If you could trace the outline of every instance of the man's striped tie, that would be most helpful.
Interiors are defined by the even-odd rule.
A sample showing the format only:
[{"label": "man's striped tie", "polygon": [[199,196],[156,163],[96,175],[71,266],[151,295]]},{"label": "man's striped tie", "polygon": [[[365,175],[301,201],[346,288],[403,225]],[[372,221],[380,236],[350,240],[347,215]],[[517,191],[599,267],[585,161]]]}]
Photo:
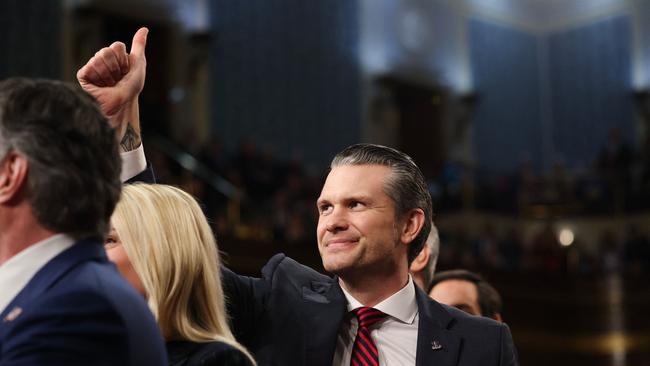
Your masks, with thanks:
[{"label": "man's striped tie", "polygon": [[375,323],[384,319],[387,315],[376,309],[368,307],[361,307],[354,310],[353,311],[358,321],[359,326],[353,347],[350,365],[353,366],[378,366],[378,350],[370,334],[371,330],[368,328]]}]

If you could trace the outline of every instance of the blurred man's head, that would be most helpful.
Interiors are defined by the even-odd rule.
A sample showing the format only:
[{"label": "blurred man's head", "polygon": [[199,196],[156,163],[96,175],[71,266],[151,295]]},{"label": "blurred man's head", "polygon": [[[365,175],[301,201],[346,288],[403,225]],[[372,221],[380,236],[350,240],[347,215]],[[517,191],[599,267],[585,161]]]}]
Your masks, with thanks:
[{"label": "blurred man's head", "polygon": [[414,281],[423,291],[427,290],[435,272],[439,251],[440,241],[438,231],[435,225],[432,223],[431,229],[424,246],[419,254],[413,261],[410,266],[410,272]]},{"label": "blurred man's head", "polygon": [[331,169],[318,200],[319,220],[317,232],[319,248],[325,269],[344,278],[351,275],[390,274],[398,268],[406,274],[408,266],[419,253],[430,231],[432,210],[431,199],[421,172],[412,159],[403,153],[389,147],[367,144],[357,144],[347,148],[335,156],[331,164]]},{"label": "blurred man's head", "polygon": [[500,296],[496,290],[480,276],[472,272],[465,270],[451,270],[438,273],[434,277],[432,281],[429,293],[430,297],[439,302],[447,305],[455,307],[468,313],[474,315],[489,317],[501,322],[502,301]]},{"label": "blurred man's head", "polygon": [[11,221],[19,222],[22,216],[30,216],[42,227],[52,232],[65,233],[77,238],[89,236],[101,237],[107,233],[109,220],[120,194],[121,187],[120,176],[121,163],[114,133],[92,98],[84,92],[69,84],[56,81],[13,78],[0,82],[0,233],[14,228]]}]

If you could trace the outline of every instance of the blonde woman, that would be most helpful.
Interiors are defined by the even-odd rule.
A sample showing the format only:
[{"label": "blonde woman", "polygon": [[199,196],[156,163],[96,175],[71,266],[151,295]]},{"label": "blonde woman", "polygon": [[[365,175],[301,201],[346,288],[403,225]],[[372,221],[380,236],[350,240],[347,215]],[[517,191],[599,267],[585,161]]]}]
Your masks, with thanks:
[{"label": "blonde woman", "polygon": [[165,339],[170,365],[243,365],[247,366],[254,365],[252,357],[234,338],[228,325],[220,276],[220,262],[216,241],[204,215],[193,197],[179,189],[164,185],[137,184],[124,186],[120,200],[112,217],[112,228],[105,244],[109,259],[115,263],[122,274],[147,300]]}]

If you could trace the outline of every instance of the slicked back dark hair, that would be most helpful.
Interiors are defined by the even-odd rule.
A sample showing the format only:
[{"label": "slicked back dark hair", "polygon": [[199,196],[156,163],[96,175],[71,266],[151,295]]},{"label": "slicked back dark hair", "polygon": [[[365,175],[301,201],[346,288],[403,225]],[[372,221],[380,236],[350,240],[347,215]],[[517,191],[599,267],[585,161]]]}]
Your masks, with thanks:
[{"label": "slicked back dark hair", "polygon": [[14,151],[28,159],[28,173],[25,195],[37,219],[44,227],[57,232],[69,234],[77,239],[90,236],[103,237],[108,230],[110,217],[119,198],[121,187],[120,175],[121,163],[115,134],[91,96],[71,84],[49,80],[37,80],[21,78],[13,78],[0,82],[0,159],[5,157],[7,152]]},{"label": "slicked back dark hair", "polygon": [[437,273],[430,284],[428,294],[439,283],[450,280],[462,280],[472,283],[476,286],[478,297],[478,301],[482,316],[493,318],[495,318],[496,314],[501,314],[502,310],[502,302],[501,297],[495,288],[488,283],[482,276],[470,271],[462,269],[457,269],[455,270],[450,270]]},{"label": "slicked back dark hair", "polygon": [[406,154],[395,149],[380,145],[362,143],[349,146],[335,156],[330,164],[330,168],[346,165],[378,165],[390,167],[392,173],[384,188],[385,193],[394,201],[396,208],[396,217],[400,218],[414,209],[422,209],[425,215],[424,224],[416,238],[409,244],[408,253],[408,265],[414,260],[422,249],[431,229],[432,217],[432,203],[423,174],[412,159]]}]

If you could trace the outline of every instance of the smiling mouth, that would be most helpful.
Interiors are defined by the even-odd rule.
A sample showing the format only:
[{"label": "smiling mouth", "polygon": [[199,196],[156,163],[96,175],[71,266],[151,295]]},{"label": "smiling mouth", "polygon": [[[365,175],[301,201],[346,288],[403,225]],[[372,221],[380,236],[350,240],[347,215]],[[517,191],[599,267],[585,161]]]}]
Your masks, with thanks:
[{"label": "smiling mouth", "polygon": [[358,239],[338,239],[334,240],[328,241],[325,247],[331,250],[342,249],[346,248],[347,247],[355,245],[358,243]]}]

